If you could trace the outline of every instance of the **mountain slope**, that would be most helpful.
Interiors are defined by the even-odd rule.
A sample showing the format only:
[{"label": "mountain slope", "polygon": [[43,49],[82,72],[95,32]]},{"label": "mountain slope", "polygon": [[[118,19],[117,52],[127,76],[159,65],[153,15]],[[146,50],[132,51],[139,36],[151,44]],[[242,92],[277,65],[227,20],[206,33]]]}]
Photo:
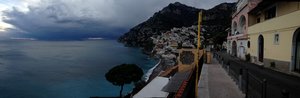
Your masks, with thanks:
[{"label": "mountain slope", "polygon": [[226,40],[227,34],[226,29],[231,27],[231,16],[235,7],[235,3],[224,3],[220,4],[211,9],[207,10],[204,11],[203,15],[203,20],[202,24],[205,31],[202,32],[206,35],[203,36],[207,39],[211,39],[215,44],[221,44]]},{"label": "mountain slope", "polygon": [[217,33],[224,33],[226,28],[230,27],[231,19],[231,13],[234,9],[235,3],[223,3],[211,9],[207,10],[199,9],[192,7],[187,6],[178,2],[175,3],[172,3],[167,6],[160,11],[155,13],[153,16],[146,21],[134,27],[128,32],[119,38],[119,41],[123,43],[127,46],[130,46],[143,47],[143,49],[147,51],[151,51],[154,45],[152,40],[151,37],[160,35],[160,34],[165,32],[175,27],[177,28],[184,27],[189,27],[197,24],[198,15],[199,11],[203,10],[204,15],[203,22],[204,33],[210,33],[209,37],[217,37],[212,35],[221,35],[221,37],[225,36]]}]

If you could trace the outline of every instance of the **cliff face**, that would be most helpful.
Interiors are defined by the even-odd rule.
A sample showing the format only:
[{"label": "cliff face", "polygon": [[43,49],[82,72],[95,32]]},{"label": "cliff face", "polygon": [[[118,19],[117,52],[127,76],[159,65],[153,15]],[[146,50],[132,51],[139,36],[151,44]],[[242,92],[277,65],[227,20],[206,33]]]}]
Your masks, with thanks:
[{"label": "cliff face", "polygon": [[[152,38],[151,37],[155,36],[159,36],[163,33],[172,29],[173,28],[189,27],[193,25],[197,25],[198,13],[199,11],[203,9],[199,9],[192,7],[187,6],[178,2],[170,4],[169,5],[161,10],[162,11],[157,12],[150,18],[146,21],[134,27],[128,32],[119,38],[119,42],[123,42],[126,46],[141,47],[147,52],[153,51],[152,50],[154,46]],[[204,27],[203,33],[207,34],[203,35],[209,39],[209,37],[216,37],[215,39],[219,40],[219,36],[223,37],[227,34],[225,31],[226,28],[230,27],[231,19],[231,13],[233,10],[235,4],[233,3],[223,3],[211,9],[207,10],[203,10],[204,12],[203,21],[203,29]],[[225,33],[223,34],[218,34],[220,33]],[[225,39],[226,37],[225,38],[221,38],[221,39]],[[218,36],[214,36],[214,35],[218,35]]]}]

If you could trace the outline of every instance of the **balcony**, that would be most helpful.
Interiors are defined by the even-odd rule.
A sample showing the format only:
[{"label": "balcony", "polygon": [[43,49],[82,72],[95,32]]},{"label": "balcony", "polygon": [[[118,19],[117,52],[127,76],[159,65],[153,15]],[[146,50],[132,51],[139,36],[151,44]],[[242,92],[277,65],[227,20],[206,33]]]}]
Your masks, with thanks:
[{"label": "balcony", "polygon": [[270,19],[264,21],[253,25],[249,27],[248,28],[248,33],[251,34],[259,33],[263,32],[274,31],[278,30],[291,28],[300,26],[300,22],[299,18],[300,14],[300,10],[296,11],[295,11],[291,13]]}]

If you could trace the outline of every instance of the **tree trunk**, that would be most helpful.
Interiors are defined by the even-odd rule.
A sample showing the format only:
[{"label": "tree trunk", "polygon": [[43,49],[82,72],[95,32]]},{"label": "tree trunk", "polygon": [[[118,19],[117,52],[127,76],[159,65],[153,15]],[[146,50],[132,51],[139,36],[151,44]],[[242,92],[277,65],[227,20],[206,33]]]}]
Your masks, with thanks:
[{"label": "tree trunk", "polygon": [[122,98],[122,94],[123,88],[124,85],[121,85],[120,96],[120,98]]}]

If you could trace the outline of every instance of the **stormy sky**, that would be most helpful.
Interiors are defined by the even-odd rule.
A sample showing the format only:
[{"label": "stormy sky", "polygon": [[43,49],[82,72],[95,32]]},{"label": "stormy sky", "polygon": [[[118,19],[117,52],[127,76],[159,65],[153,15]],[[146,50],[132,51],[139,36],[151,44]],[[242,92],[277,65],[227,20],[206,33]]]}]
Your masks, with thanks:
[{"label": "stormy sky", "polygon": [[214,6],[223,2],[234,2],[237,0],[0,0],[0,37],[14,37],[42,39],[48,40],[63,39],[69,40],[74,39],[81,39],[93,37],[112,38],[116,38],[126,32],[131,28],[136,25],[150,18],[153,14],[169,4],[169,3],[180,2],[184,4],[198,8],[210,9]]}]

